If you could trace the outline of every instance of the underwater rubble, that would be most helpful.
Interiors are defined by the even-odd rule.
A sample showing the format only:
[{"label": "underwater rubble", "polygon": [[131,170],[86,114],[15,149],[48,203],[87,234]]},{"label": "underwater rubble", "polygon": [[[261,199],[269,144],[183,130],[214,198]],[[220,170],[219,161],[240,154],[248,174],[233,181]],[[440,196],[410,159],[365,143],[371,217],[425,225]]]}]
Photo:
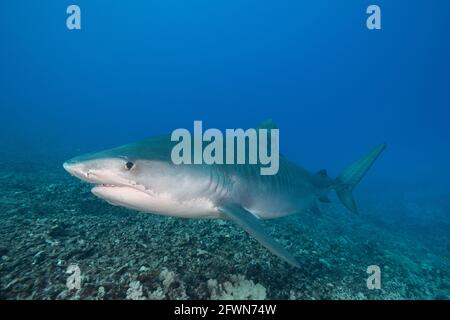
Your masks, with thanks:
[{"label": "underwater rubble", "polygon": [[[335,201],[323,207],[320,215],[311,213],[263,222],[268,231],[300,260],[302,268],[291,267],[273,255],[231,222],[220,220],[194,220],[166,217],[137,212],[110,205],[90,194],[90,186],[70,177],[61,169],[51,171],[37,168],[19,172],[5,165],[0,174],[0,299],[450,299],[450,230],[448,202],[434,208],[429,206],[437,202],[382,203],[374,201],[359,201],[365,212],[358,216],[351,215]],[[371,265],[379,265],[382,271],[380,290],[368,290],[366,268]],[[80,289],[68,286],[68,267],[76,265],[80,272]],[[435,210],[435,228],[417,212]],[[414,220],[417,215],[423,220]]]}]

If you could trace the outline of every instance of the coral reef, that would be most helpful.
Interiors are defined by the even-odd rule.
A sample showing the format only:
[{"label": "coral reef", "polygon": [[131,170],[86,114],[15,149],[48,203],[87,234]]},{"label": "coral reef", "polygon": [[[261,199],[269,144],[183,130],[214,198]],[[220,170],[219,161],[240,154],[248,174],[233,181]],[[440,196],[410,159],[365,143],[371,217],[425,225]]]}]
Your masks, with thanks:
[{"label": "coral reef", "polygon": [[[293,268],[273,255],[231,222],[218,220],[186,220],[141,213],[109,205],[91,195],[89,186],[69,177],[65,172],[36,167],[20,171],[4,165],[0,174],[0,299],[9,299],[419,299],[448,299],[450,290],[450,230],[448,197],[432,201],[419,200],[415,197],[391,202],[359,197],[360,205],[364,210],[360,216],[351,216],[336,201],[322,208],[321,216],[311,213],[263,222],[268,231],[302,262],[302,268]],[[382,272],[382,290],[369,290],[366,285],[367,266],[379,265]],[[67,287],[69,265],[79,266],[81,285],[79,289]],[[421,212],[433,216],[426,220]]]},{"label": "coral reef", "polygon": [[227,281],[222,284],[218,284],[217,280],[209,279],[207,283],[208,288],[211,294],[210,298],[216,300],[240,300],[244,299],[249,300],[264,300],[266,297],[266,289],[260,284],[255,284],[252,280],[248,280],[242,275],[231,275],[231,281]]}]

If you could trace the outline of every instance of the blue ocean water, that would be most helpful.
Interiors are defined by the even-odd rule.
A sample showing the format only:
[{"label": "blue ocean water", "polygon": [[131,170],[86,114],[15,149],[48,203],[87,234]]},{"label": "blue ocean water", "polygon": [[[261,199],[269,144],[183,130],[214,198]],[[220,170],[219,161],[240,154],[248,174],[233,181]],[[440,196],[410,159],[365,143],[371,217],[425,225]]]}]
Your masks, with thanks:
[{"label": "blue ocean water", "polygon": [[[333,178],[350,163],[379,143],[386,142],[389,146],[354,193],[361,208],[361,217],[353,217],[343,211],[338,202],[320,218],[311,217],[297,228],[314,225],[309,252],[320,252],[325,237],[341,246],[347,241],[366,265],[358,265],[363,280],[350,289],[341,283],[347,263],[338,264],[329,274],[341,274],[333,281],[325,271],[314,278],[312,288],[329,288],[323,292],[300,286],[285,288],[264,276],[270,266],[250,268],[244,261],[238,270],[223,269],[263,285],[271,298],[448,298],[450,290],[449,262],[450,242],[450,131],[448,123],[450,116],[450,51],[448,19],[450,3],[444,0],[428,1],[331,1],[200,1],[73,1],[81,8],[82,30],[67,30],[66,9],[72,2],[55,0],[37,1],[16,0],[0,2],[0,119],[2,206],[0,217],[8,228],[25,236],[32,226],[42,226],[43,230],[71,223],[63,211],[69,208],[90,218],[99,212],[111,212],[121,218],[146,219],[144,215],[109,206],[90,195],[82,184],[67,176],[60,165],[70,157],[131,142],[149,136],[167,133],[179,127],[192,128],[193,120],[202,120],[205,128],[249,128],[270,117],[280,128],[281,151],[287,158],[312,171],[326,168]],[[31,269],[42,281],[34,286],[20,286],[20,268],[10,266],[21,262],[21,245],[4,236],[0,244],[2,255],[0,298],[46,298],[45,283],[56,272],[49,265]],[[370,253],[361,253],[359,245],[375,248],[391,271],[386,281],[398,281],[382,294],[364,289],[365,269],[370,262]],[[178,281],[186,286],[186,298],[210,298],[209,294],[195,291],[199,283],[189,281],[201,272],[194,268]],[[366,8],[371,4],[378,4],[382,11],[382,30],[368,30]],[[45,260],[52,265],[70,263],[72,257],[43,247],[32,254],[46,253]],[[107,298],[125,298],[128,284],[108,287],[100,281],[93,286],[106,286]],[[65,285],[64,269],[59,278],[61,283],[48,297],[67,298],[70,294],[60,295]],[[158,272],[164,267],[177,274],[177,261],[154,265]],[[57,243],[61,246],[71,239],[84,240],[75,229]],[[176,233],[195,226],[169,219]],[[226,281],[223,271],[212,272],[212,267],[205,277]],[[243,242],[250,241],[237,229],[232,229]],[[146,252],[144,256],[163,257],[168,254]],[[209,250],[194,241],[192,250]],[[310,279],[316,267],[299,277]],[[316,258],[340,261],[343,256],[323,257]],[[88,298],[94,295],[84,290],[79,297]],[[162,232],[158,237],[170,239],[171,233]],[[166,298],[179,297],[167,289]],[[280,277],[289,277],[279,265]],[[60,191],[69,184],[69,195]],[[100,214],[91,223],[102,223]],[[88,258],[77,257],[80,264]],[[157,220],[163,227],[167,221]]]}]

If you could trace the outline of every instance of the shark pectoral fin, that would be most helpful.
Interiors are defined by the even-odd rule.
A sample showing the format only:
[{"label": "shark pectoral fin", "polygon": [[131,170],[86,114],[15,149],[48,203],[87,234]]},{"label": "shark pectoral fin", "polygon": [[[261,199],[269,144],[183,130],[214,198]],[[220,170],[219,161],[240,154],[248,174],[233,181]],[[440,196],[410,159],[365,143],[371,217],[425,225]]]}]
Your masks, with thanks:
[{"label": "shark pectoral fin", "polygon": [[239,225],[248,233],[271,252],[290,264],[296,267],[300,267],[299,262],[285,249],[274,239],[264,231],[257,218],[252,214],[243,208],[239,205],[235,204],[227,204],[219,207],[218,209],[225,215]]}]

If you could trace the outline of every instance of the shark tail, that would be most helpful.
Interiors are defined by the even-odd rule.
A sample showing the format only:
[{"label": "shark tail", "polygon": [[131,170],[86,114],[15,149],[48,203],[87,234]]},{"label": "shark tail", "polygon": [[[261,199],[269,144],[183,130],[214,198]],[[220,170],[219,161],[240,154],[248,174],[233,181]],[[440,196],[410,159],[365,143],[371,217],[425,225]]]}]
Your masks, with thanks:
[{"label": "shark tail", "polygon": [[386,144],[380,144],[367,154],[352,164],[348,167],[336,178],[334,188],[338,197],[344,206],[349,210],[354,213],[358,213],[358,210],[355,201],[353,197],[352,192],[354,188],[361,180],[382,152],[386,147]]}]

